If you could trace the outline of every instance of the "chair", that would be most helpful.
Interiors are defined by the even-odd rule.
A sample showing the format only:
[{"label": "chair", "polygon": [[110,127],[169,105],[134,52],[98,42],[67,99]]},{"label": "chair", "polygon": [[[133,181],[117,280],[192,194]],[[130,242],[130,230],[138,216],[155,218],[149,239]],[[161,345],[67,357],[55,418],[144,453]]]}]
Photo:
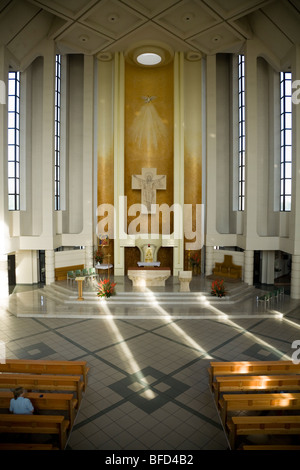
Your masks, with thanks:
[{"label": "chair", "polygon": [[68,271],[67,274],[67,283],[69,283],[69,281],[72,281],[72,284],[75,279],[74,271]]},{"label": "chair", "polygon": [[76,270],[75,273],[75,277],[80,277],[82,275],[81,270]]},{"label": "chair", "polygon": [[90,267],[89,270],[89,277],[93,279],[96,278],[98,281],[98,277],[99,277],[97,273],[95,268],[94,267]]}]

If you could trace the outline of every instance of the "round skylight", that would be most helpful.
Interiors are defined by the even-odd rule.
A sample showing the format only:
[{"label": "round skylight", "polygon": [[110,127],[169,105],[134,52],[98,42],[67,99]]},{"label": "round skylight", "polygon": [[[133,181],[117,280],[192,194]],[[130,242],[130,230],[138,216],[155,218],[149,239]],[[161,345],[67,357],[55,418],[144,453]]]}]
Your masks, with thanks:
[{"label": "round skylight", "polygon": [[161,62],[162,59],[161,56],[155,53],[149,52],[145,52],[147,53],[143,53],[137,56],[136,60],[141,64],[144,65],[149,65],[147,66],[155,65]]}]

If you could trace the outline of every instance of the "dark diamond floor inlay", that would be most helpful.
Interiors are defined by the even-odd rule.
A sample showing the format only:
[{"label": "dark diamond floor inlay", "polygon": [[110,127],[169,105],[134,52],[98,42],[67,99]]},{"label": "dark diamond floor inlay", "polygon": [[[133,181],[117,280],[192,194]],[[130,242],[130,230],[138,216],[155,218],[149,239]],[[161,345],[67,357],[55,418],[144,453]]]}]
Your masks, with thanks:
[{"label": "dark diamond floor inlay", "polygon": [[109,386],[110,388],[124,398],[126,398],[133,404],[149,414],[155,411],[185,391],[190,387],[174,378],[164,374],[152,367],[146,367],[146,368],[123,379]]}]

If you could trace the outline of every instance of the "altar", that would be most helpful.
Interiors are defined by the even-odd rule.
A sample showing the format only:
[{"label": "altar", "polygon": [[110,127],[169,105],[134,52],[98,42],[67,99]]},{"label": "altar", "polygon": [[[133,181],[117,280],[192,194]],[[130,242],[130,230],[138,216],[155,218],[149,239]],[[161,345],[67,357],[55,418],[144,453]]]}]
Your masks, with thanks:
[{"label": "altar", "polygon": [[148,266],[144,265],[139,267],[132,267],[128,268],[128,277],[132,282],[134,287],[140,287],[161,286],[165,286],[165,282],[171,275],[171,269],[157,266]]}]

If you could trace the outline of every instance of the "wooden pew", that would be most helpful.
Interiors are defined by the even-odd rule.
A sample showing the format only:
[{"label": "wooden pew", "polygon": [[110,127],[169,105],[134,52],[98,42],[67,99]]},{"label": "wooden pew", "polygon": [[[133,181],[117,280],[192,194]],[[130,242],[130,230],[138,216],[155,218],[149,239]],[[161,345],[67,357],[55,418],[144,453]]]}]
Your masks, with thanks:
[{"label": "wooden pew", "polygon": [[[68,414],[68,419],[70,423],[70,428],[72,428],[74,422],[75,416],[75,410],[77,407],[77,399],[74,398],[73,394],[61,393],[46,393],[42,394],[38,393],[26,393],[25,397],[30,399],[34,407],[35,412],[45,410],[66,411]],[[0,391],[0,409],[5,409],[9,411],[10,401],[13,397],[13,393]]]},{"label": "wooden pew", "polygon": [[0,451],[5,450],[11,450],[9,451],[16,450],[22,450],[20,451],[29,450],[35,450],[40,451],[44,450],[48,451],[53,450],[59,450],[59,449],[51,444],[41,444],[21,443],[0,443]]},{"label": "wooden pew", "polygon": [[220,414],[223,425],[225,426],[228,416],[228,412],[241,411],[270,411],[268,410],[277,411],[285,411],[300,410],[300,393],[272,393],[262,394],[225,394],[220,401]]},{"label": "wooden pew", "polygon": [[271,445],[244,445],[242,448],[242,450],[247,450],[245,451],[257,450],[268,451],[277,450],[296,451],[300,450],[300,445],[275,445],[269,444]]},{"label": "wooden pew", "polygon": [[67,440],[67,430],[69,426],[69,422],[62,416],[29,415],[20,415],[0,414],[0,433],[16,433],[35,434],[37,435],[42,434],[57,435],[59,444],[58,444],[60,451],[65,448]]},{"label": "wooden pew", "polygon": [[213,390],[216,404],[218,405],[221,394],[225,392],[248,392],[259,391],[263,393],[265,392],[286,391],[300,391],[300,375],[274,375],[266,376],[262,375],[260,376],[218,376],[213,383]]},{"label": "wooden pew", "polygon": [[300,435],[300,415],[296,416],[248,416],[232,417],[230,421],[227,422],[227,426],[229,431],[229,445],[232,450],[236,450],[237,438],[241,436],[258,435],[266,435],[270,436],[275,435]]},{"label": "wooden pew", "polygon": [[52,391],[56,392],[60,391],[71,392],[75,392],[78,402],[78,407],[80,406],[82,398],[83,382],[80,376],[46,375],[7,373],[2,373],[0,376],[0,389],[10,390],[18,387],[22,387],[29,392],[30,391]]},{"label": "wooden pew", "polygon": [[52,374],[70,375],[74,376],[77,375],[81,375],[83,379],[84,387],[84,392],[87,385],[87,377],[89,369],[86,361],[71,361],[43,360],[13,359],[6,359],[4,363],[0,363],[0,372],[11,373],[47,374]]},{"label": "wooden pew", "polygon": [[229,362],[211,362],[208,369],[209,377],[209,385],[212,392],[213,390],[213,383],[217,376],[234,375],[261,375],[300,374],[300,364],[296,364],[291,361],[251,361]]}]

